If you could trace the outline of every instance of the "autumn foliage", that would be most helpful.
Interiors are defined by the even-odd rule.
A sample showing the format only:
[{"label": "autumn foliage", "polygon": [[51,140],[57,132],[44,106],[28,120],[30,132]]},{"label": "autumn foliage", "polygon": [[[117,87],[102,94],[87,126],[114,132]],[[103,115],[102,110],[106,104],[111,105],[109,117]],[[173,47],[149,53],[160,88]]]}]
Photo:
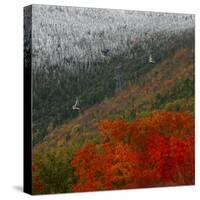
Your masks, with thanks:
[{"label": "autumn foliage", "polygon": [[75,171],[75,175],[78,177],[78,181],[72,186],[72,191],[88,191],[114,189],[121,189],[145,187],[183,185],[194,184],[194,122],[193,118],[189,113],[171,112],[153,112],[151,116],[135,120],[132,122],[127,122],[121,119],[113,121],[111,120],[102,120],[99,124],[99,129],[101,137],[101,140],[99,144],[88,143],[77,152],[72,161],[71,164]]},{"label": "autumn foliage", "polygon": [[34,192],[41,193],[43,189],[43,186],[40,180],[40,177],[38,175],[38,168],[34,163],[32,166],[32,175],[33,173],[32,181]]},{"label": "autumn foliage", "polygon": [[153,112],[150,116],[136,119],[131,122],[123,119],[112,120],[106,119],[99,122],[99,128],[100,140],[97,142],[88,141],[82,146],[76,149],[71,149],[67,146],[58,147],[53,150],[42,153],[34,154],[34,161],[32,167],[33,193],[37,194],[79,191],[93,191],[100,190],[121,189],[164,186],[187,185],[194,184],[194,120],[192,115],[188,112]]}]

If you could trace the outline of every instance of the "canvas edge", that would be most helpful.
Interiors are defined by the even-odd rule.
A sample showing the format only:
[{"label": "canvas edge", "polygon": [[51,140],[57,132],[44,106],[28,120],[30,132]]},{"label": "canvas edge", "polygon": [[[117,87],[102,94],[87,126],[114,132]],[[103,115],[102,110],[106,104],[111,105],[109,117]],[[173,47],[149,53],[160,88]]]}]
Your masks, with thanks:
[{"label": "canvas edge", "polygon": [[23,190],[25,193],[32,194],[32,137],[31,139],[32,131],[32,105],[31,107],[32,101],[32,82],[31,78],[32,66],[32,54],[31,56],[32,50],[32,5],[30,5],[23,8],[23,32],[24,39],[23,41],[24,55],[23,62],[24,60],[23,73],[23,101],[24,99],[23,106],[23,159]]}]

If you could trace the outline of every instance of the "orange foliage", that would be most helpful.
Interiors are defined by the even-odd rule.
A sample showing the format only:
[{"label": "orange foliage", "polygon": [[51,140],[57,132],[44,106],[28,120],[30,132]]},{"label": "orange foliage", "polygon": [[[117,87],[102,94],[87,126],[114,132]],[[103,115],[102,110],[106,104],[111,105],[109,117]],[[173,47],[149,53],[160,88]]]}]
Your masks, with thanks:
[{"label": "orange foliage", "polygon": [[114,121],[110,120],[104,120],[100,121],[99,128],[102,138],[103,140],[103,138],[107,141],[113,142],[120,141],[124,140],[128,135],[129,130],[128,123],[122,119],[119,119]]},{"label": "orange foliage", "polygon": [[189,113],[163,112],[154,112],[152,116],[136,120],[130,123],[123,120],[118,120],[114,121],[110,120],[104,120],[100,122],[99,128],[101,136],[101,143],[97,145],[93,144],[86,144],[75,156],[72,162],[72,166],[75,170],[76,174],[79,178],[78,182],[72,188],[73,191],[89,191],[111,189],[117,189],[145,187],[194,184],[194,121],[192,117]]}]

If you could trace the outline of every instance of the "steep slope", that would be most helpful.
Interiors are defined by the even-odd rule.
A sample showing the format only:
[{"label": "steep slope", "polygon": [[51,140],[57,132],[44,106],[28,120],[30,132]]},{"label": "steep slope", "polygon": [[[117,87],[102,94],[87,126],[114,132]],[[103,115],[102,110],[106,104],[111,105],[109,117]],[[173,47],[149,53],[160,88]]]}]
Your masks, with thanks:
[{"label": "steep slope", "polygon": [[135,83],[130,82],[126,88],[111,98],[105,100],[101,103],[95,105],[86,110],[77,117],[57,128],[53,130],[51,126],[49,126],[48,131],[49,132],[42,143],[35,146],[32,152],[36,153],[49,150],[63,146],[81,146],[85,141],[92,140],[98,142],[98,134],[97,129],[99,120],[107,118],[123,118],[130,120],[147,115],[150,112],[157,109],[161,110],[178,111],[187,111],[194,112],[194,50],[189,48],[181,48],[172,56],[159,63]]},{"label": "steep slope", "polygon": [[44,66],[48,66],[48,70],[33,70],[33,129],[35,137],[34,144],[42,141],[43,137],[47,134],[47,128],[50,123],[55,127],[59,126],[67,120],[69,121],[77,116],[77,113],[71,112],[72,105],[74,104],[76,98],[78,98],[82,109],[85,110],[94,105],[101,102],[106,98],[110,98],[115,94],[122,90],[130,84],[130,82],[138,83],[143,76],[156,65],[153,63],[149,63],[149,55],[148,50],[143,48],[142,44],[146,45],[150,42],[150,45],[153,52],[152,55],[153,59],[158,63],[166,59],[166,57],[173,55],[176,50],[181,48],[193,46],[193,42],[192,29],[190,33],[184,32],[184,34],[175,36],[173,34],[167,41],[163,41],[162,45],[158,46],[157,40],[162,40],[162,32],[160,36],[156,35],[156,40],[152,43],[147,39],[137,45],[135,44],[130,44],[131,54],[134,57],[129,57],[129,52],[124,52],[117,56],[110,58],[109,62],[97,62],[92,63],[92,68],[89,70],[83,63],[79,63],[79,66],[72,66],[79,71],[75,72],[71,71],[58,65],[52,66],[49,62]]},{"label": "steep slope", "polygon": [[[33,104],[32,117],[32,125],[34,137],[33,144],[40,143],[47,134],[47,127],[51,123],[54,128],[61,126],[66,120],[70,121],[78,115],[70,110],[77,97],[83,110],[101,102],[106,98],[110,98],[117,92],[126,87],[129,82],[136,81],[154,66],[148,62],[150,55],[157,63],[174,53],[177,49],[185,47],[190,47],[194,45],[194,15],[131,11],[104,9],[67,7],[53,6],[33,5],[32,8],[33,23],[31,32],[25,36],[25,57],[31,53],[32,75],[32,100]],[[32,40],[31,48],[27,42],[31,34]]]}]

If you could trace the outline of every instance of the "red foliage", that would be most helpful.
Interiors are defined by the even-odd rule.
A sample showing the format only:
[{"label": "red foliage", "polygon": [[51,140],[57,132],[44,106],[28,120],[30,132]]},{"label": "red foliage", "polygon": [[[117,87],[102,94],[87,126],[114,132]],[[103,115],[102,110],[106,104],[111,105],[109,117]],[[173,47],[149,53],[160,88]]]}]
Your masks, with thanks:
[{"label": "red foliage", "polygon": [[101,143],[97,145],[93,144],[87,144],[76,154],[72,162],[72,166],[75,170],[76,175],[79,177],[79,181],[72,187],[73,191],[86,191],[112,189],[127,188],[162,186],[176,185],[193,184],[194,182],[194,121],[192,117],[189,113],[163,112],[154,112],[152,116],[136,120],[131,123],[129,123],[123,120],[115,120],[117,121],[105,120],[101,121],[99,128],[102,139]]},{"label": "red foliage", "polygon": [[38,169],[37,165],[33,164],[32,167],[32,171],[33,177],[32,175],[33,190],[37,193],[41,193],[43,189],[43,186],[38,175],[37,174]]}]

